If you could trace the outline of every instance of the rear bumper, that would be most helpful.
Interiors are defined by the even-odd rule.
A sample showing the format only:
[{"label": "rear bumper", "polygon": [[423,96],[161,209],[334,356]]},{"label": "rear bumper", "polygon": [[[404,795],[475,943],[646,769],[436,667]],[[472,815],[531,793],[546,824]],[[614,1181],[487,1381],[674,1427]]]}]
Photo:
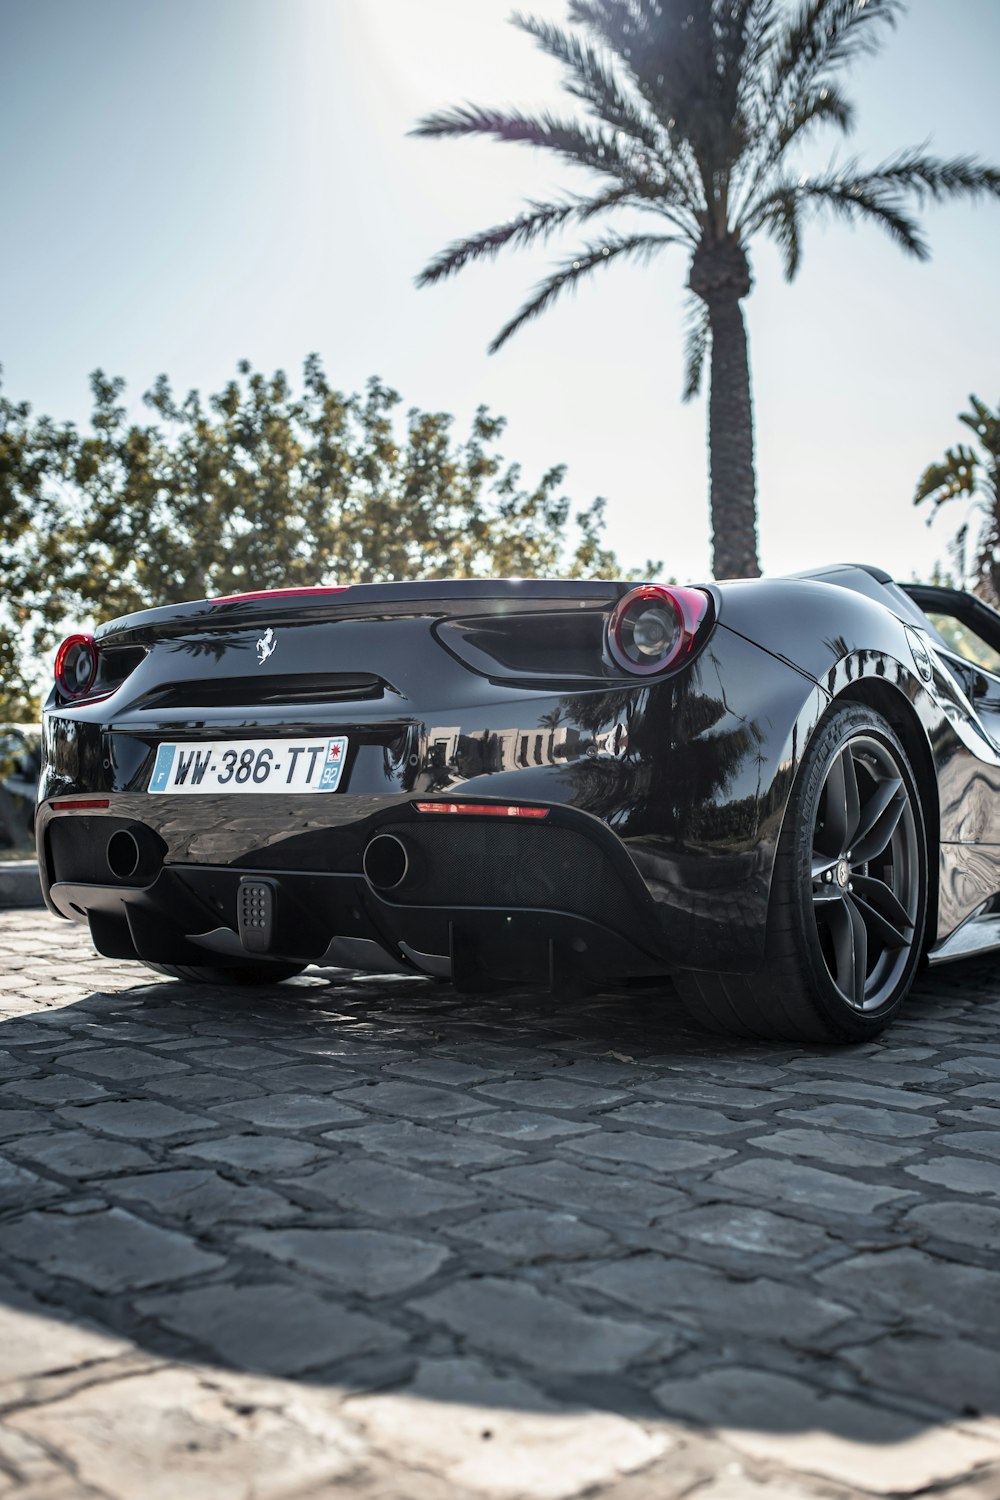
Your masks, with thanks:
[{"label": "rear bumper", "polygon": [[[124,799],[115,799],[109,811],[62,812],[46,809],[39,825],[43,886],[54,913],[89,925],[96,948],[107,956],[168,963],[228,965],[261,957],[374,970],[436,974],[472,988],[494,982],[550,985],[573,974],[608,977],[661,973],[672,966],[659,909],[624,846],[605,824],[573,809],[550,807],[544,821],[418,813],[408,801],[350,823],[262,840],[231,863],[170,862],[165,830],[125,814]],[[374,837],[387,835],[408,851],[408,874],[396,888],[377,889],[363,871],[364,853]],[[262,879],[273,893],[273,915],[265,950],[239,926],[241,889]]]},{"label": "rear bumper", "polygon": [[[456,974],[470,969],[525,983],[568,966],[602,978],[668,972],[679,967],[755,969],[763,956],[770,850],[766,844],[739,852],[684,856],[648,836],[624,837],[591,812],[538,797],[539,791],[561,791],[555,771],[535,773],[532,803],[547,809],[544,821],[417,813],[412,797],[335,795],[294,799],[266,796],[236,800],[116,794],[94,800],[108,805],[81,812],[58,808],[66,794],[40,805],[36,831],[43,894],[53,914],[89,924],[96,947],[107,956],[200,965],[244,956],[236,922],[241,883],[253,875],[274,882],[277,916],[269,957],[363,968]],[[414,846],[413,880],[396,891],[376,890],[364,874],[364,852],[375,835],[388,832]]]}]

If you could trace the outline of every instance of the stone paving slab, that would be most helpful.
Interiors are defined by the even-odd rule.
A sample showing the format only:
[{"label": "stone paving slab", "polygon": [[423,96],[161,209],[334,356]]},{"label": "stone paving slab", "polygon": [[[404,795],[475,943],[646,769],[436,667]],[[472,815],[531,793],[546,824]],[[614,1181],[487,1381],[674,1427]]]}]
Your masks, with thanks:
[{"label": "stone paving slab", "polygon": [[697,1035],[680,1020],[669,987],[567,1000],[522,993],[464,998],[431,981],[318,969],[263,992],[167,982],[136,965],[96,959],[83,933],[37,911],[0,912],[0,1498],[18,1500],[719,1500],[858,1500],[870,1496],[997,1500],[1000,1490],[1000,966],[975,960],[922,979],[900,1023],[880,1042],[841,1050],[752,1044]]}]

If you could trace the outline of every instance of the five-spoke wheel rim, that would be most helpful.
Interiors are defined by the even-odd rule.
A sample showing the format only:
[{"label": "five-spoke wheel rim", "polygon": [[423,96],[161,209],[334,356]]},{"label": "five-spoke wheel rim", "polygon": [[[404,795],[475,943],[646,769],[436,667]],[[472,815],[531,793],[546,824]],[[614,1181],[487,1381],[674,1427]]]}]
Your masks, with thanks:
[{"label": "five-spoke wheel rim", "polygon": [[923,875],[915,812],[907,780],[889,745],[869,735],[857,734],[839,748],[828,769],[819,800],[812,842],[812,906],[822,955],[831,981],[843,1000],[857,1012],[874,1012],[894,999],[901,979],[910,962],[922,898]]}]

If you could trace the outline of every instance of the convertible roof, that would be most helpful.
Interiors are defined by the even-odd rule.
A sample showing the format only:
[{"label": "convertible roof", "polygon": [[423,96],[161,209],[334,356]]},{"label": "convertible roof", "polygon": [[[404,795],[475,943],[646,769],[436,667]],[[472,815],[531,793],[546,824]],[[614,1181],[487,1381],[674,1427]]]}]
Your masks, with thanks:
[{"label": "convertible roof", "polygon": [[844,563],[787,574],[783,577],[820,581],[836,585],[864,595],[889,608],[903,620],[917,625],[926,630],[928,626],[928,620],[919,607],[886,571],[873,565],[853,563]]},{"label": "convertible roof", "polygon": [[[873,565],[857,563],[836,563],[817,568],[798,571],[782,576],[801,579],[812,579],[833,582],[864,592],[869,592],[872,580],[880,585],[893,583],[892,576],[884,570]],[[858,581],[862,576],[870,587],[865,587]],[[877,591],[871,591],[871,597],[881,597]]]}]

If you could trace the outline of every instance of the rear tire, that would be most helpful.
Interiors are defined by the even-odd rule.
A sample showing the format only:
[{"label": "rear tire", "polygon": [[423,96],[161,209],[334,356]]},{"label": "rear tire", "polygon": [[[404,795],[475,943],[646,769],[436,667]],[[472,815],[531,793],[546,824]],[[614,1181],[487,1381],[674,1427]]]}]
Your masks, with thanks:
[{"label": "rear tire", "polygon": [[306,965],[276,962],[263,962],[243,965],[221,966],[195,966],[158,963],[142,960],[147,968],[159,974],[187,982],[233,986],[260,986],[279,983],[302,972]]},{"label": "rear tire", "polygon": [[926,842],[919,790],[901,742],[881,715],[864,705],[852,704],[831,708],[807,748],[784,818],[773,870],[764,968],[755,974],[722,974],[688,970],[674,976],[688,1015],[704,1029],[749,1037],[827,1043],[851,1043],[874,1037],[891,1022],[910,988],[922,954],[928,890]]}]

